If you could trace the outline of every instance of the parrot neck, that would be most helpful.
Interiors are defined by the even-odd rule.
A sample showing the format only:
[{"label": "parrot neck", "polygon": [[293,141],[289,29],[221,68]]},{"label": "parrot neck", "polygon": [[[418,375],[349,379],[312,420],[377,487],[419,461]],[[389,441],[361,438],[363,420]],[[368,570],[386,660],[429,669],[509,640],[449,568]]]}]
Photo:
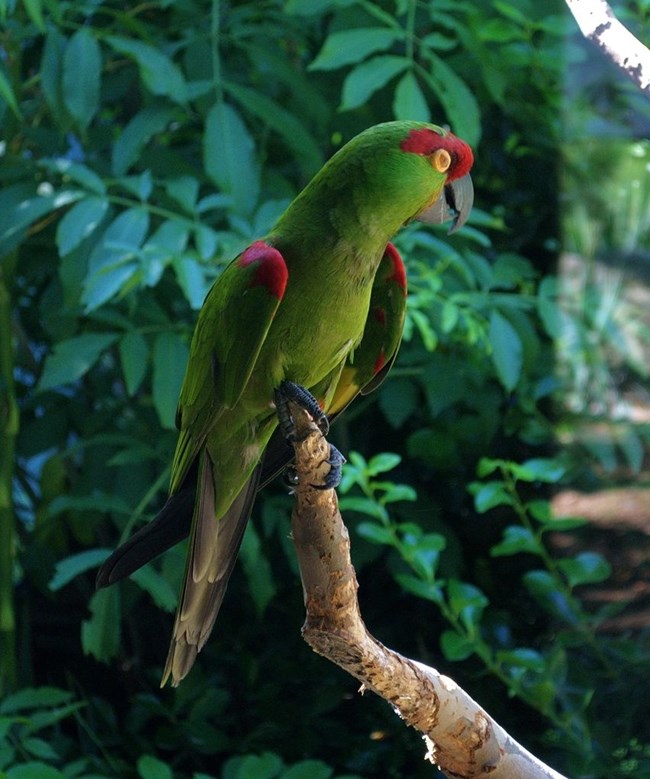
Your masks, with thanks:
[{"label": "parrot neck", "polygon": [[290,271],[294,256],[302,267],[317,264],[322,273],[339,273],[363,283],[372,281],[386,245],[401,228],[437,198],[445,182],[444,176],[433,173],[430,165],[426,164],[415,154],[404,154],[394,142],[390,151],[363,153],[364,149],[345,150],[354,146],[353,142],[334,156],[294,200],[276,224],[268,238],[284,255]]}]

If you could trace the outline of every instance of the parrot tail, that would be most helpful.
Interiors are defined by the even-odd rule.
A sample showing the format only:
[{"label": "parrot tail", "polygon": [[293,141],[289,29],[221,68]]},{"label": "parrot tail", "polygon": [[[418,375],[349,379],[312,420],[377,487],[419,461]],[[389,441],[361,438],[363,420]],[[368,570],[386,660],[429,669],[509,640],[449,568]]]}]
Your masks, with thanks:
[{"label": "parrot tail", "polygon": [[215,520],[215,489],[212,464],[206,450],[200,455],[198,479],[194,509],[195,516],[182,595],[176,616],[172,638],[162,680],[162,687],[171,676],[172,686],[177,686],[190,670],[198,653],[202,649],[212,630],[225,593],[228,581],[234,566],[258,487],[262,470],[262,464],[257,466],[229,508],[221,518]]}]

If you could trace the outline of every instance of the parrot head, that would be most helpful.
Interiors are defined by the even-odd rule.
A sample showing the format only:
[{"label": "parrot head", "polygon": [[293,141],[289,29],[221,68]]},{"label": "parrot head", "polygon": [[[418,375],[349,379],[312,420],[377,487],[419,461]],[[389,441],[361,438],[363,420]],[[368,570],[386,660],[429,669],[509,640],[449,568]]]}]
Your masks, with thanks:
[{"label": "parrot head", "polygon": [[404,225],[416,219],[430,223],[441,223],[452,219],[451,233],[464,224],[472,207],[473,191],[469,171],[473,163],[473,154],[468,144],[443,128],[432,124],[412,121],[395,121],[376,125],[360,133],[341,148],[335,154],[293,202],[276,227],[283,231],[302,230],[306,221],[333,235],[365,235],[383,245]]}]

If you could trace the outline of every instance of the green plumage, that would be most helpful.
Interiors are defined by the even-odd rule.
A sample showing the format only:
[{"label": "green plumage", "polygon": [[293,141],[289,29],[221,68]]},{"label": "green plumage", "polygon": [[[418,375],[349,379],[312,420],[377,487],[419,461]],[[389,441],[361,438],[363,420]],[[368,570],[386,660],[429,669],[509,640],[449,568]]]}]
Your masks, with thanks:
[{"label": "green plumage", "polygon": [[[241,540],[261,474],[265,448],[277,425],[272,393],[286,379],[309,389],[325,411],[339,412],[395,354],[399,341],[404,308],[404,289],[400,290],[401,302],[390,294],[390,272],[380,276],[374,292],[397,305],[386,313],[392,326],[389,336],[368,321],[373,284],[392,235],[436,201],[452,178],[468,173],[472,154],[463,142],[432,125],[396,121],[371,128],[348,143],[324,167],[293,202],[264,240],[256,243],[228,266],[209,292],[197,322],[178,409],[179,438],[172,469],[170,500],[196,481],[186,576],[163,680],[170,677],[175,685],[186,675],[212,629]],[[449,168],[441,173],[432,162],[435,149],[449,149]],[[100,585],[115,581],[108,567],[100,577]],[[385,352],[377,363],[385,339]],[[411,138],[408,151],[402,147]]]}]

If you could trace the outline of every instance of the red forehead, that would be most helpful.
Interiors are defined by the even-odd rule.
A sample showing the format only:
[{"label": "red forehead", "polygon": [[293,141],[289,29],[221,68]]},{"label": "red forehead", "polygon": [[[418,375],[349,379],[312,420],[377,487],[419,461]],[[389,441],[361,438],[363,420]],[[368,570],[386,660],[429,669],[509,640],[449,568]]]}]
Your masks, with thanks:
[{"label": "red forehead", "polygon": [[473,153],[468,144],[452,134],[440,135],[430,128],[412,129],[405,139],[401,142],[400,147],[403,151],[429,156],[436,150],[443,149],[449,152],[452,158],[452,164],[447,177],[448,181],[460,178],[469,172],[473,163]]}]

